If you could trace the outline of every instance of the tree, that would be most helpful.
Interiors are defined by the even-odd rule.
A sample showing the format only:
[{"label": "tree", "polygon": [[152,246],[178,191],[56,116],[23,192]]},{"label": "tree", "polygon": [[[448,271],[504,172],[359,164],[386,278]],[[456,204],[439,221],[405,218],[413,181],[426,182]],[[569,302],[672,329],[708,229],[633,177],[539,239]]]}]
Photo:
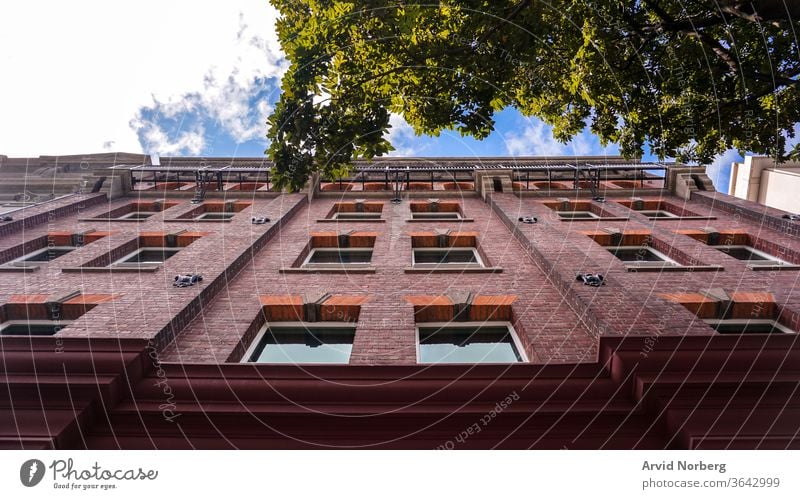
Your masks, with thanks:
[{"label": "tree", "polygon": [[267,152],[274,162],[276,183],[294,189],[301,187],[313,170],[333,178],[346,172],[353,159],[379,156],[393,149],[386,138],[391,113],[401,114],[418,133],[436,135],[446,129],[484,139],[494,128],[493,114],[509,106],[552,125],[555,138],[565,142],[588,126],[604,145],[616,142],[626,157],[641,157],[646,149],[658,156],[705,162],[729,148],[783,157],[786,137],[793,137],[793,125],[800,120],[800,54],[795,36],[800,28],[800,3],[780,0],[643,0],[635,2],[624,0],[457,0],[423,3],[412,2],[308,0],[271,0],[281,13],[277,24],[279,39],[291,65],[282,82],[283,93],[269,121],[271,144]]}]

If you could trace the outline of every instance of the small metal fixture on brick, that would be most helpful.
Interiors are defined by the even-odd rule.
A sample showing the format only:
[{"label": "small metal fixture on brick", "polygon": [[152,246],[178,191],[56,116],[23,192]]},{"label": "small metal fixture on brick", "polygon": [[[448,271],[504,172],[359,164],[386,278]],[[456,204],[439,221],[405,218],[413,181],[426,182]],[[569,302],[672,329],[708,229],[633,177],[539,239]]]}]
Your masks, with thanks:
[{"label": "small metal fixture on brick", "polygon": [[269,223],[271,220],[267,217],[252,217],[251,222],[251,223],[256,225],[265,224]]},{"label": "small metal fixture on brick", "polygon": [[526,224],[534,224],[538,222],[537,218],[532,216],[529,216],[525,217],[519,217],[519,221]]},{"label": "small metal fixture on brick", "polygon": [[800,214],[787,214],[783,215],[783,218],[788,219],[792,221],[796,221],[800,220]]},{"label": "small metal fixture on brick", "polygon": [[0,222],[6,222],[13,221],[13,217],[9,216],[3,216],[1,217],[0,218]]},{"label": "small metal fixture on brick", "polygon": [[600,286],[605,285],[604,276],[600,274],[584,273],[579,273],[575,280],[582,281],[584,285],[596,287]]},{"label": "small metal fixture on brick", "polygon": [[173,286],[181,288],[186,287],[190,287],[203,280],[202,275],[196,274],[188,274],[184,275],[176,275],[174,281]]}]

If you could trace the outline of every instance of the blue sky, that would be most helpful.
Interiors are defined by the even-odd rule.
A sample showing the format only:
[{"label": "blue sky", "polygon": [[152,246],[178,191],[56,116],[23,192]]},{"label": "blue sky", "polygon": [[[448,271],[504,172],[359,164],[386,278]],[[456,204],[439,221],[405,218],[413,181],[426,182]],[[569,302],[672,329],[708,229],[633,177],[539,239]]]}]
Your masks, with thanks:
[{"label": "blue sky", "polygon": [[[4,27],[0,32],[0,46],[13,48],[0,52],[0,63],[7,74],[23,74],[27,77],[5,79],[0,104],[5,119],[0,120],[0,155],[27,156],[115,151],[169,155],[261,156],[266,146],[266,120],[278,98],[280,79],[287,66],[273,29],[277,14],[265,0],[231,0],[202,8],[190,0],[115,2],[112,7],[103,0],[86,0],[77,4],[51,0],[43,2],[3,2],[0,6]],[[509,109],[496,115],[496,131],[482,142],[449,131],[437,137],[417,137],[399,115],[392,118],[391,139],[396,149],[393,155],[444,156],[611,155],[618,151],[614,145],[603,148],[596,137],[585,131],[564,146],[553,139],[549,126]],[[742,160],[735,151],[729,151],[708,168],[718,190],[727,191],[730,162]],[[44,8],[50,15],[39,15]]]}]

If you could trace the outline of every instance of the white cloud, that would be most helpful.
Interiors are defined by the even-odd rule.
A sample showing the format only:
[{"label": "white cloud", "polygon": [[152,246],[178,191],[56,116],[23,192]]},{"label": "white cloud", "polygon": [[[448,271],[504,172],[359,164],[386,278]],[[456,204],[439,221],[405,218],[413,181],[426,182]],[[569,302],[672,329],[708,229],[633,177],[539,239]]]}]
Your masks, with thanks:
[{"label": "white cloud", "polygon": [[591,135],[586,129],[566,144],[562,144],[553,137],[551,127],[536,119],[531,119],[521,132],[507,132],[503,136],[507,153],[514,156],[573,156],[607,154],[615,154],[616,148],[612,146],[602,148],[596,138]]},{"label": "white cloud", "polygon": [[271,110],[267,104],[249,105],[247,99],[258,93],[258,82],[281,76],[286,67],[273,29],[277,13],[265,0],[239,0],[220,3],[198,3],[187,0],[120,2],[99,1],[67,2],[53,0],[46,2],[3,2],[0,6],[3,28],[0,32],[0,67],[4,68],[3,90],[0,94],[0,154],[28,156],[113,150],[141,152],[137,132],[146,127],[144,135],[171,150],[195,151],[202,147],[202,121],[172,137],[164,137],[164,130],[136,119],[141,108],[158,106],[159,113],[176,116],[181,112],[202,110],[237,141],[264,135],[264,121]]},{"label": "white cloud", "polygon": [[721,155],[717,156],[711,164],[706,167],[706,173],[712,181],[716,190],[724,193],[728,193],[731,168],[732,162],[742,162],[744,158],[735,150],[729,150]]},{"label": "white cloud", "polygon": [[391,127],[389,130],[387,138],[392,144],[395,149],[388,154],[390,156],[402,157],[419,156],[424,146],[420,146],[421,142],[411,126],[401,115],[392,113],[389,120]]},{"label": "white cloud", "polygon": [[154,145],[153,151],[157,150],[159,154],[169,155],[170,154],[187,153],[192,155],[196,155],[200,154],[205,146],[204,129],[201,123],[196,130],[191,132],[185,131],[181,133],[177,137],[173,138],[168,137],[164,131],[157,127],[151,127],[146,130],[144,137],[147,143]]}]

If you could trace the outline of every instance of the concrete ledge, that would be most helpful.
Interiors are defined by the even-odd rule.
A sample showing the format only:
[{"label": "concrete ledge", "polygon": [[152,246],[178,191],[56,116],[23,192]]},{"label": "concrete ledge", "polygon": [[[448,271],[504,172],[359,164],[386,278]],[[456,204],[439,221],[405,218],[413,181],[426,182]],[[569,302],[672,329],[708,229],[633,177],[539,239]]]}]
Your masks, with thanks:
[{"label": "concrete ledge", "polygon": [[800,270],[800,265],[753,265],[749,264],[745,266],[750,270],[757,271],[783,271]]},{"label": "concrete ledge", "polygon": [[134,223],[138,223],[148,221],[152,219],[152,216],[144,219],[139,219],[127,218],[129,219],[121,218],[83,218],[77,220],[80,222],[113,222]]},{"label": "concrete ledge", "polygon": [[433,219],[406,219],[405,222],[408,223],[449,223],[449,224],[465,222],[467,223],[474,222],[474,219],[470,218],[463,218],[459,219],[441,219],[437,220]]},{"label": "concrete ledge", "polygon": [[570,223],[575,222],[587,222],[610,221],[628,221],[631,220],[627,217],[601,217],[597,218],[577,219],[563,219],[559,217],[559,221],[564,222]]},{"label": "concrete ledge", "polygon": [[[428,199],[434,196],[438,198],[476,198],[480,197],[477,191],[471,190],[462,191],[456,190],[401,190],[401,198],[404,202],[412,198]],[[314,197],[327,198],[340,198],[347,199],[351,198],[384,199],[389,200],[394,197],[393,191],[317,191]]]},{"label": "concrete ledge", "polygon": [[326,219],[317,219],[316,222],[319,223],[338,223],[342,224],[357,223],[384,223],[388,220],[384,219],[354,219],[346,220],[334,219],[330,219],[324,218]]},{"label": "concrete ledge", "polygon": [[23,272],[25,273],[39,271],[39,265],[21,266],[17,266],[5,264],[6,265],[0,265],[0,272]]},{"label": "concrete ledge", "polygon": [[715,220],[718,218],[714,216],[678,216],[674,217],[646,217],[652,221],[669,221],[678,220],[676,221],[685,220],[683,221],[690,220]]},{"label": "concrete ledge", "polygon": [[155,265],[151,265],[149,266],[132,266],[128,267],[124,266],[96,267],[67,267],[60,269],[64,273],[85,273],[83,272],[92,273],[152,273],[159,270],[161,266]]},{"label": "concrete ledge", "polygon": [[711,272],[724,271],[724,267],[719,265],[706,265],[684,266],[665,265],[661,266],[646,266],[626,265],[627,272],[706,272]]},{"label": "concrete ledge", "polygon": [[463,266],[433,266],[429,268],[421,267],[408,267],[404,269],[404,273],[415,274],[444,273],[468,273],[472,274],[489,273],[502,273],[504,268],[498,267],[485,267]]},{"label": "concrete ledge", "polygon": [[279,273],[290,274],[315,274],[319,273],[330,274],[369,274],[376,273],[377,269],[374,267],[360,267],[352,268],[344,266],[340,268],[323,268],[317,269],[293,267],[286,267],[279,269]]},{"label": "concrete ledge", "polygon": [[201,219],[197,220],[190,218],[174,218],[170,219],[165,219],[162,221],[167,222],[192,223],[228,223],[232,221],[232,219],[220,219],[216,220],[212,219]]}]

